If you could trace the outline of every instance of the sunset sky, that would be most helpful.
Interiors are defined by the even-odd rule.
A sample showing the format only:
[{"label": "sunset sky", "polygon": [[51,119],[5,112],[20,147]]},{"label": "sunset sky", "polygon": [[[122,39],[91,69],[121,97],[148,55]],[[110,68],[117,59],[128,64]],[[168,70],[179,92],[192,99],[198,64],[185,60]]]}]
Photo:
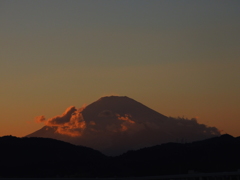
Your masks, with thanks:
[{"label": "sunset sky", "polygon": [[47,119],[60,114],[69,106],[75,106],[79,109],[84,104],[88,105],[103,96],[114,95],[127,96],[167,116],[192,118],[196,117],[199,123],[217,127],[223,133],[228,133],[234,136],[240,136],[240,0],[203,0],[199,1],[187,0],[36,0],[0,0],[0,110],[0,136],[7,135],[24,136],[37,130],[43,126],[34,122],[34,117],[44,115]]}]

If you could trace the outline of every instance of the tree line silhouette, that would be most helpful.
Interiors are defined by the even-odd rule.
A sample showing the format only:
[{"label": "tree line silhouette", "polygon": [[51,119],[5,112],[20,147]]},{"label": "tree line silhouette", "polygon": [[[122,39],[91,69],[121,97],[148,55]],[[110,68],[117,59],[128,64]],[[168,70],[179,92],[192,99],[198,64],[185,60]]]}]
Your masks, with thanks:
[{"label": "tree line silhouette", "polygon": [[153,176],[179,174],[184,174],[191,170],[198,172],[214,172],[235,171],[240,169],[240,137],[233,137],[226,134],[221,136],[190,143],[168,143],[133,151],[129,151],[119,156],[111,157],[105,155],[98,151],[86,147],[73,145],[62,141],[48,138],[20,138],[12,136],[6,136],[0,137],[0,178],[20,178],[71,177],[132,177]]}]

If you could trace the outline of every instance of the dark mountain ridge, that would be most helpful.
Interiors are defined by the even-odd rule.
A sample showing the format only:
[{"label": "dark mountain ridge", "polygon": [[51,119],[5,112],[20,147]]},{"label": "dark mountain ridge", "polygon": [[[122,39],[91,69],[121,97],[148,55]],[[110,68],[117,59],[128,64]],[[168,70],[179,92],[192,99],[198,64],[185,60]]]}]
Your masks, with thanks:
[{"label": "dark mountain ridge", "polygon": [[190,170],[203,173],[231,171],[237,171],[240,167],[240,137],[233,137],[226,134],[219,137],[210,138],[205,140],[188,143],[167,143],[150,147],[129,151],[119,156],[112,157],[108,157],[97,151],[87,147],[79,146],[53,139],[45,138],[19,138],[11,136],[5,136],[0,138],[0,157],[1,161],[0,168],[0,177],[20,177],[24,178],[29,177],[33,178],[46,177],[134,177],[153,176],[179,174],[186,174]]}]

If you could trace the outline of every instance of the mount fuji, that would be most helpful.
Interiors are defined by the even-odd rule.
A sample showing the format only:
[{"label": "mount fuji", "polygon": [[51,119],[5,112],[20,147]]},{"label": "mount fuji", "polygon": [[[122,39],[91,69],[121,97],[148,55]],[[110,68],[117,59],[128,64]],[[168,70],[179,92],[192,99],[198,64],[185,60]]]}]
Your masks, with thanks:
[{"label": "mount fuji", "polygon": [[40,129],[26,136],[29,137],[41,137],[57,139],[77,145],[87,146],[100,151],[107,155],[119,155],[127,151],[143,148],[170,142],[191,142],[205,139],[221,135],[216,127],[209,127],[203,124],[199,124],[196,119],[174,118],[166,116],[157,112],[135,100],[125,96],[106,96],[108,97],[103,97],[83,108],[78,109],[73,106],[69,107],[63,114],[46,120],[44,119],[41,121],[46,124]]}]

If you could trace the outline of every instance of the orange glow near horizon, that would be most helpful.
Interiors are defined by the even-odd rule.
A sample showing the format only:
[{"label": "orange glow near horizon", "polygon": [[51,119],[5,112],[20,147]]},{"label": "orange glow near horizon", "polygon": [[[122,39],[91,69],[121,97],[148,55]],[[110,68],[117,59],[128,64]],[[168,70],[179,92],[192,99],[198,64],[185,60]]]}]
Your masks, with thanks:
[{"label": "orange glow near horizon", "polygon": [[[32,1],[26,4],[19,0],[9,1],[0,1],[0,20],[1,24],[0,35],[0,80],[1,84],[0,91],[0,136],[7,135],[24,136],[36,131],[46,125],[52,126],[77,128],[86,130],[90,126],[96,130],[103,131],[101,124],[97,122],[91,125],[90,120],[84,123],[79,108],[74,120],[70,120],[75,107],[81,107],[82,103],[90,104],[102,97],[114,95],[127,96],[166,116],[191,118],[199,116],[198,122],[222,130],[221,132],[230,134],[234,136],[240,136],[240,94],[240,70],[240,53],[239,49],[240,35],[240,1],[191,1],[187,2],[173,1],[122,1],[104,1],[98,4],[87,1]],[[113,129],[124,134],[135,126],[143,127],[132,117],[115,117],[117,112],[107,115],[117,123],[116,127],[109,125]],[[97,118],[104,119],[108,112],[101,112]],[[70,108],[61,114],[66,107]],[[66,128],[58,131],[62,133]]]}]

